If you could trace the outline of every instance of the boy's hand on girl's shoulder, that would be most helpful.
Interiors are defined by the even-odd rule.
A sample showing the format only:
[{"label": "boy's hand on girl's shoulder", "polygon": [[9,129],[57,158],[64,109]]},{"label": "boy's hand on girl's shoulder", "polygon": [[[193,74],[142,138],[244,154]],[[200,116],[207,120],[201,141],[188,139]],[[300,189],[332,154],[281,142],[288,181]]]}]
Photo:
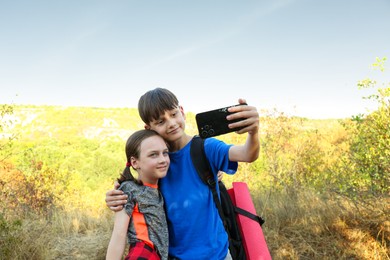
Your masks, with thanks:
[{"label": "boy's hand on girl's shoulder", "polygon": [[106,198],[105,199],[107,207],[109,207],[112,211],[116,212],[122,210],[124,205],[127,201],[127,197],[128,197],[123,191],[119,190],[118,191],[119,185],[120,184],[116,182],[114,185],[114,189],[113,190],[109,190],[106,194]]},{"label": "boy's hand on girl's shoulder", "polygon": [[217,175],[218,181],[222,181],[224,172],[222,171],[218,171]]},{"label": "boy's hand on girl's shoulder", "polygon": [[258,132],[259,128],[259,114],[256,108],[256,107],[245,105],[247,100],[243,99],[239,99],[239,104],[244,104],[241,106],[236,106],[229,108],[229,112],[230,112],[234,113],[228,116],[227,117],[228,120],[241,119],[243,119],[239,121],[228,125],[230,128],[243,127],[242,129],[236,132],[236,133],[240,134],[248,132],[249,134],[253,134]]}]

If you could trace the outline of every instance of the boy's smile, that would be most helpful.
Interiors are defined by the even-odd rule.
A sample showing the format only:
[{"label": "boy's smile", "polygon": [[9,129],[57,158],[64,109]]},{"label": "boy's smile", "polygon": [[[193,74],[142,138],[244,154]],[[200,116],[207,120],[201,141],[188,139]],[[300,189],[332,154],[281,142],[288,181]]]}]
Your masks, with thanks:
[{"label": "boy's smile", "polygon": [[167,110],[162,114],[160,116],[157,120],[153,120],[149,125],[150,129],[151,129],[157,132],[169,143],[174,142],[181,138],[184,134],[185,124],[185,115],[182,107],[178,107],[171,110]]}]

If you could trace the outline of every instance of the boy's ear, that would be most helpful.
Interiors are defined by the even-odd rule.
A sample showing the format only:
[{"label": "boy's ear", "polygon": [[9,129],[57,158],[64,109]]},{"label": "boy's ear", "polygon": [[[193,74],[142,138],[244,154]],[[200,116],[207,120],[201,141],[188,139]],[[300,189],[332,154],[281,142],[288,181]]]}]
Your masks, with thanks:
[{"label": "boy's ear", "polygon": [[184,111],[184,108],[181,106],[179,106],[179,109],[184,119],[186,119],[186,115]]},{"label": "boy's ear", "polygon": [[150,130],[151,129],[150,125],[145,124],[144,127],[145,129]]}]

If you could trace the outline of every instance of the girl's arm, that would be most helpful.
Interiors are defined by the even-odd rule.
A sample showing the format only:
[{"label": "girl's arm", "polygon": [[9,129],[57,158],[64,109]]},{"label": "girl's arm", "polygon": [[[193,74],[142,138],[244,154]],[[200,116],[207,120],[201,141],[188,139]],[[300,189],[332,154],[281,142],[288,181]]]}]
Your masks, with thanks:
[{"label": "girl's arm", "polygon": [[114,226],[110,242],[109,243],[108,249],[107,251],[106,260],[114,260],[118,259],[118,260],[122,259],[125,247],[127,236],[127,232],[130,219],[130,216],[124,211],[126,210],[122,210],[120,211],[115,213],[115,219]]}]

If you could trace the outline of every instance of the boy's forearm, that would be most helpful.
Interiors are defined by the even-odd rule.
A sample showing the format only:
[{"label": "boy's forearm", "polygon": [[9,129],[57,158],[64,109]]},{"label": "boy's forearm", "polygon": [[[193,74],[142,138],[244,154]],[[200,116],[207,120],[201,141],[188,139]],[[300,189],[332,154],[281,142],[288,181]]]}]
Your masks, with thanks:
[{"label": "boy's forearm", "polygon": [[229,150],[229,160],[239,162],[252,162],[254,161],[258,158],[260,149],[259,135],[256,132],[255,134],[251,133],[250,135],[249,133],[245,144],[243,145],[238,145],[232,146]]},{"label": "boy's forearm", "polygon": [[259,135],[256,131],[256,133],[252,133],[248,134],[248,136],[246,142],[244,146],[245,152],[247,158],[246,162],[251,162],[256,161],[259,155],[260,149]]}]

